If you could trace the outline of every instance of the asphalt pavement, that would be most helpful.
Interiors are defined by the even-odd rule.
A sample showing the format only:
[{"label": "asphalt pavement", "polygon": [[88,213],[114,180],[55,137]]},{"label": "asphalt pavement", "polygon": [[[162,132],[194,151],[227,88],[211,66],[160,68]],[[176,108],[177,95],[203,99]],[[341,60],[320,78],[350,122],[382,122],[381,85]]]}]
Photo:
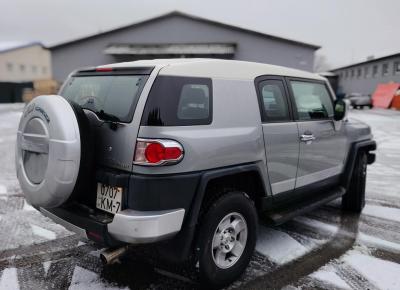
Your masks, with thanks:
[{"label": "asphalt pavement", "polygon": [[[236,289],[400,289],[400,111],[372,109],[368,110],[351,111],[350,116],[366,122],[371,126],[378,146],[376,163],[368,167],[366,206],[361,216],[341,212],[340,201],[335,201],[278,227],[271,227],[260,221],[260,230],[255,254],[244,275],[229,288]],[[0,109],[0,290],[23,289],[197,289],[196,273],[183,267],[172,267],[147,259],[140,248],[134,249],[117,263],[106,266],[102,265],[99,258],[100,249],[88,241],[80,241],[77,236],[43,216],[25,202],[22,193],[15,176],[14,151],[16,132],[23,104],[1,104]]]}]

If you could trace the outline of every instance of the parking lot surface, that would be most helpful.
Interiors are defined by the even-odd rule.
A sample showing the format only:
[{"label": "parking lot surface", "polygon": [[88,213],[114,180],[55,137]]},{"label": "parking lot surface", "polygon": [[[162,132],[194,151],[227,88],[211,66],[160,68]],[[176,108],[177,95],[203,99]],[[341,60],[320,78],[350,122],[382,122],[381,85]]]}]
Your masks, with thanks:
[{"label": "parking lot surface", "polygon": [[[361,216],[341,212],[339,200],[331,203],[278,227],[266,226],[261,219],[256,252],[245,274],[229,288],[254,289],[400,289],[400,111],[374,109],[370,110],[351,111],[350,116],[366,122],[371,126],[378,146],[376,163],[368,167],[367,188],[367,204]],[[146,259],[134,249],[118,263],[106,266],[102,265],[99,258],[100,249],[90,242],[80,240],[73,234],[43,216],[25,202],[15,176],[14,163],[14,150],[17,126],[23,108],[22,104],[0,105],[0,289],[187,289],[198,288],[195,272],[183,268],[173,267],[155,263]]]}]

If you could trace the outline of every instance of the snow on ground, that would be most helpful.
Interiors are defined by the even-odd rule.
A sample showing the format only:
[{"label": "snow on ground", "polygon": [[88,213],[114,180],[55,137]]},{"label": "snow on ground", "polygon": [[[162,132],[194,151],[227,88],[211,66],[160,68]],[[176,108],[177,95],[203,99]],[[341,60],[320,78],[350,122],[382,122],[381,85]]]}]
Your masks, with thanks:
[{"label": "snow on ground", "polygon": [[259,231],[258,238],[256,246],[256,250],[260,253],[267,257],[276,264],[281,265],[293,260],[302,256],[311,250],[311,246],[308,248],[301,244],[296,240],[286,233],[262,226],[261,226]]},{"label": "snow on ground", "polygon": [[392,290],[396,290],[400,289],[400,265],[392,262],[383,260],[360,253],[356,251],[351,251],[343,257],[343,261],[349,265],[375,285],[379,289]]},{"label": "snow on ground", "polygon": [[0,277],[0,290],[18,290],[19,288],[19,286],[17,274],[17,269],[15,268],[6,268],[2,273]]},{"label": "snow on ground", "polygon": [[329,285],[340,288],[341,289],[351,289],[349,285],[336,273],[334,268],[332,266],[328,265],[315,272],[310,275],[310,277],[317,280],[328,284]]},{"label": "snow on ground", "polygon": [[[369,111],[352,111],[351,115],[372,125],[374,135],[378,143],[377,162],[368,168],[367,191],[367,205],[360,219],[343,216],[337,206],[328,205],[307,215],[301,216],[286,224],[272,228],[261,224],[256,248],[257,252],[245,274],[233,287],[246,288],[246,283],[258,277],[272,275],[277,271],[291,270],[296,261],[303,261],[314,266],[312,270],[296,280],[287,279],[285,286],[306,289],[315,288],[354,289],[366,289],[370,286],[381,289],[399,289],[400,266],[392,261],[400,261],[400,218],[400,147],[400,112],[376,110]],[[23,104],[0,106],[0,194],[0,289],[18,289],[22,284],[30,285],[26,279],[36,279],[39,284],[54,289],[53,283],[60,281],[59,288],[80,289],[119,289],[115,285],[132,278],[135,274],[129,265],[125,275],[120,273],[125,269],[120,264],[116,275],[105,275],[110,269],[97,265],[99,250],[87,243],[81,242],[59,248],[66,253],[56,258],[45,251],[56,251],[55,243],[73,234],[43,216],[24,200],[15,176],[14,159],[14,149],[15,135]],[[341,255],[333,258],[327,263],[314,265],[313,256],[322,255],[324,247],[339,234],[346,238],[354,238],[354,244]],[[22,259],[17,254],[14,258],[14,250],[26,249],[28,256],[30,248],[43,244],[48,243],[48,249],[44,250],[45,256],[36,262],[30,262],[29,267],[11,265],[1,268],[5,260]],[[133,288],[188,288],[178,286],[177,282],[153,273],[143,272],[136,278],[141,284],[123,284],[121,285],[137,285]],[[386,256],[378,257],[375,253],[376,249],[384,251]],[[2,251],[8,251],[7,257],[3,258]],[[340,250],[342,246],[340,242],[335,246]],[[76,254],[77,249],[86,249]],[[285,279],[278,275],[274,279]],[[356,227],[348,226],[354,222]],[[260,289],[266,288],[261,285]]]},{"label": "snow on ground", "polygon": [[366,205],[363,211],[363,215],[367,215],[372,216],[379,218],[391,220],[395,221],[400,223],[400,209],[398,208],[392,208],[380,206],[372,205]]},{"label": "snow on ground", "polygon": [[108,289],[106,290],[128,289],[126,286],[125,288],[113,287],[112,285],[108,285],[100,280],[100,279],[99,275],[91,271],[85,269],[78,266],[76,266],[73,273],[69,290],[103,290]]}]

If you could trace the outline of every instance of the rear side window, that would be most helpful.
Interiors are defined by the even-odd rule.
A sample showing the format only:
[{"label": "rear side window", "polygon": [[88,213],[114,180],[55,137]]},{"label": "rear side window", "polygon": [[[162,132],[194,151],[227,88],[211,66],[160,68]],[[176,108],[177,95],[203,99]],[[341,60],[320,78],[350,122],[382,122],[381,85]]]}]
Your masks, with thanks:
[{"label": "rear side window", "polygon": [[259,85],[259,87],[262,99],[262,105],[264,113],[263,121],[269,122],[284,121],[289,121],[290,119],[287,101],[284,86],[282,80],[268,80],[262,81]]},{"label": "rear side window", "polygon": [[306,120],[325,119],[333,117],[333,103],[329,93],[325,84],[301,81],[290,81],[291,88],[293,93],[297,110],[299,120]]},{"label": "rear side window", "polygon": [[211,79],[205,78],[179,77],[171,76],[158,76],[153,85],[148,97],[142,119],[141,124],[145,126],[178,126],[201,125],[206,125],[212,123],[212,84]]}]

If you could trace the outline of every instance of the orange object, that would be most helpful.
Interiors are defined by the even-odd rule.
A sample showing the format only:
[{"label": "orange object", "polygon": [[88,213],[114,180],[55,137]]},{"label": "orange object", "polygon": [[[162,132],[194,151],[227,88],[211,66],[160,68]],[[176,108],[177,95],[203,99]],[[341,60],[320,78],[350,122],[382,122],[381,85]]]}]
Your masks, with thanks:
[{"label": "orange object", "polygon": [[394,96],[392,101],[392,105],[391,107],[395,109],[400,110],[400,95],[395,95],[397,96]]},{"label": "orange object", "polygon": [[378,85],[375,91],[372,96],[372,102],[374,107],[387,108],[389,108],[391,104],[396,92],[399,88],[400,84],[396,83],[389,83],[385,84],[378,84]]}]

